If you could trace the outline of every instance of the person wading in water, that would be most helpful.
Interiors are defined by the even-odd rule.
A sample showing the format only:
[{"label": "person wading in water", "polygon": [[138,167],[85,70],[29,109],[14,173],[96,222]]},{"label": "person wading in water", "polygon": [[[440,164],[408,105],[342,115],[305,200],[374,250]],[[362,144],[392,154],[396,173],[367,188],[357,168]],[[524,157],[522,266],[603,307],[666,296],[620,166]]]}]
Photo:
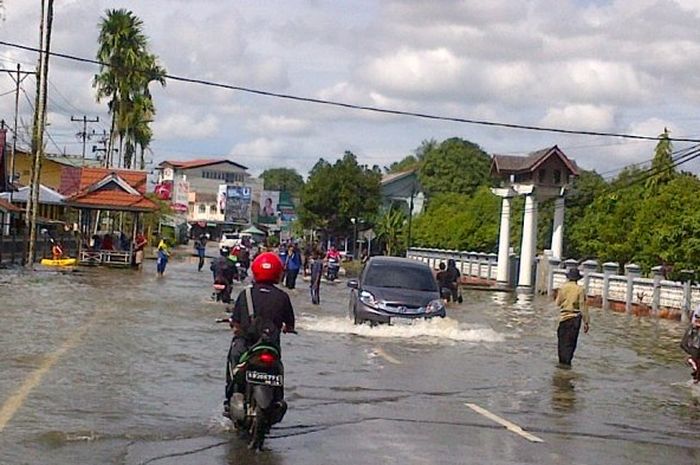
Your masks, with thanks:
[{"label": "person wading in water", "polygon": [[560,287],[557,294],[556,303],[560,308],[560,319],[557,331],[558,341],[558,352],[559,362],[562,367],[569,368],[576,349],[577,341],[582,321],[584,333],[588,333],[590,325],[589,315],[584,290],[577,282],[581,277],[579,270],[575,268],[568,271],[566,276],[568,281]]}]

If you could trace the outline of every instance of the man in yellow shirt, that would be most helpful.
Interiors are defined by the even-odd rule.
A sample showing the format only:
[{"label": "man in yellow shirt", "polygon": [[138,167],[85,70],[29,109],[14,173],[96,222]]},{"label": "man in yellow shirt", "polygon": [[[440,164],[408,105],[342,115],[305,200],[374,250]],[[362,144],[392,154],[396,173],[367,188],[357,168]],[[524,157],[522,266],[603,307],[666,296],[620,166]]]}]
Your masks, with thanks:
[{"label": "man in yellow shirt", "polygon": [[582,320],[584,333],[587,333],[589,329],[589,315],[584,288],[576,283],[581,279],[581,275],[578,269],[574,268],[567,272],[567,282],[559,288],[556,299],[556,303],[560,308],[560,320],[557,331],[558,341],[558,355],[560,364],[567,367],[571,367],[571,363],[576,347]]}]

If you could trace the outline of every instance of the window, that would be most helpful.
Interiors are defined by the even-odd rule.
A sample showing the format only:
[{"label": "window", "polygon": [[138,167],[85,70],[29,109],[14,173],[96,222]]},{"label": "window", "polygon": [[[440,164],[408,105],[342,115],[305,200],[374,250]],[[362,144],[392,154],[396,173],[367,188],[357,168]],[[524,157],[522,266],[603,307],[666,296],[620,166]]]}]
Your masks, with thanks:
[{"label": "window", "polygon": [[210,214],[216,214],[217,212],[217,206],[216,204],[212,204],[209,206],[209,210]]},{"label": "window", "polygon": [[554,175],[554,183],[558,185],[561,184],[561,171],[559,170],[554,170],[553,177]]},{"label": "window", "polygon": [[544,183],[546,178],[546,169],[541,169],[538,174],[539,178],[539,183]]},{"label": "window", "polygon": [[206,205],[202,204],[200,204],[198,208],[199,213],[201,214],[205,214],[206,212]]}]

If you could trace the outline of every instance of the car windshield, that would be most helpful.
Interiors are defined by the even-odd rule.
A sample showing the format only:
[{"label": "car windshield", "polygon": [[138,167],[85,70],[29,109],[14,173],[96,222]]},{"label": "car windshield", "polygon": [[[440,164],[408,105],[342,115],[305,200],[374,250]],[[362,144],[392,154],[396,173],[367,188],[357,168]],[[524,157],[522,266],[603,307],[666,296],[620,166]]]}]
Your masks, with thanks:
[{"label": "car windshield", "polygon": [[234,234],[224,234],[224,239],[229,240],[237,239],[238,238],[238,234],[232,233]]},{"label": "car windshield", "polygon": [[437,287],[432,274],[429,269],[422,268],[414,266],[403,266],[399,264],[373,264],[368,270],[362,285],[375,287],[409,289],[423,291],[437,291]]}]

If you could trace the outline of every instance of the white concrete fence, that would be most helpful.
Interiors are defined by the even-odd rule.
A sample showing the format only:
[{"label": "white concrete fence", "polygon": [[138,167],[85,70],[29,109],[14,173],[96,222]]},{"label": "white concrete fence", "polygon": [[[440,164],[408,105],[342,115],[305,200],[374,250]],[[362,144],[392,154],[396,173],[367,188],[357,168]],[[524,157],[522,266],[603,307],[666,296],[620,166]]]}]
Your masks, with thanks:
[{"label": "white concrete fence", "polygon": [[[688,278],[681,282],[664,280],[662,267],[653,267],[651,277],[642,277],[640,267],[635,264],[624,265],[624,274],[620,274],[620,266],[616,263],[605,263],[601,266],[596,260],[590,260],[580,263],[575,260],[559,260],[542,256],[537,259],[536,290],[541,293],[553,296],[555,292],[566,280],[567,269],[579,268],[583,277],[579,283],[583,285],[590,303],[605,309],[687,320],[691,310],[700,304],[700,286],[692,284],[693,271],[683,273]],[[459,270],[465,276],[489,281],[497,290],[497,255],[462,251],[421,248],[410,248],[406,257],[424,262],[434,269],[438,268],[440,262],[445,262],[449,259],[454,259]],[[511,257],[511,266],[517,271],[517,261]],[[511,288],[515,287],[511,281]]]}]

